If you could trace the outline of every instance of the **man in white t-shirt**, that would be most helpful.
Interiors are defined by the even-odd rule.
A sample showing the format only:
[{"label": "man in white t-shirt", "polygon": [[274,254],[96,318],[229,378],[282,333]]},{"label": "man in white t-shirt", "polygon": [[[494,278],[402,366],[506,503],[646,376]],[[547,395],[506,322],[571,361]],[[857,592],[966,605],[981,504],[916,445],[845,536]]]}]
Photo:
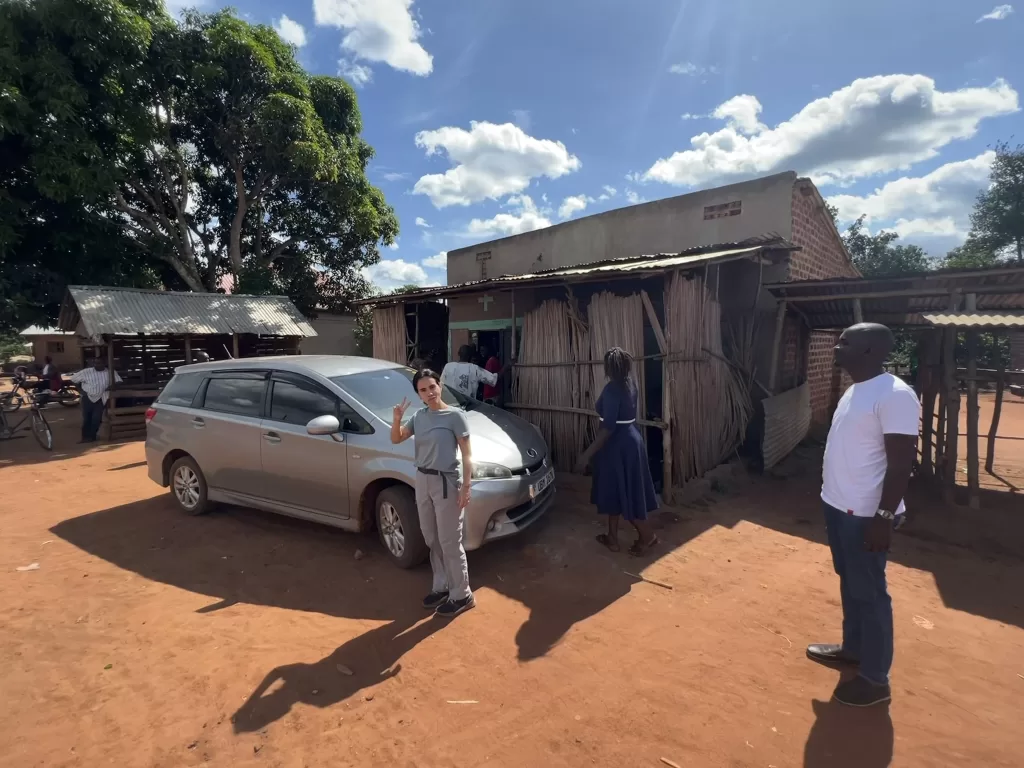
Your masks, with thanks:
[{"label": "man in white t-shirt", "polygon": [[459,350],[459,361],[446,364],[441,375],[441,384],[466,396],[475,399],[481,384],[496,386],[502,372],[495,373],[488,371],[472,362],[473,348],[468,345],[464,345]]},{"label": "man in white t-shirt", "polygon": [[809,645],[807,656],[821,663],[857,666],[859,676],[838,685],[833,697],[842,704],[863,707],[890,701],[889,673],[893,655],[893,628],[892,607],[886,584],[885,566],[895,521],[905,510],[903,500],[916,454],[920,407],[915,391],[898,378],[884,371],[883,365],[893,348],[893,333],[883,325],[861,323],[844,331],[835,350],[835,360],[855,382],[840,398],[826,443],[821,496],[824,506],[827,532],[835,570],[839,576],[843,616],[843,636],[841,645]]}]

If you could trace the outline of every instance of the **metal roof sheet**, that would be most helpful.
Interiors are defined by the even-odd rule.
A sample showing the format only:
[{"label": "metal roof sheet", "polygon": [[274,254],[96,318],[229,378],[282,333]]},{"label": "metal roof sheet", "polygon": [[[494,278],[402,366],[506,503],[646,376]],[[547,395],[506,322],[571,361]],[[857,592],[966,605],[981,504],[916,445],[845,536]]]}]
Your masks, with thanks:
[{"label": "metal roof sheet", "polygon": [[798,247],[777,236],[753,238],[743,243],[735,243],[689,249],[677,254],[660,254],[629,257],[518,275],[508,275],[450,286],[439,286],[369,298],[355,303],[367,305],[432,298],[439,298],[475,290],[486,290],[503,286],[511,287],[526,284],[555,283],[623,274],[627,275],[648,272],[660,272],[683,267],[691,267],[752,257],[763,251],[798,251]]},{"label": "metal roof sheet", "polygon": [[1024,327],[1024,313],[1009,313],[990,311],[981,311],[977,312],[963,312],[923,313],[923,317],[927,322],[937,326],[974,327],[998,327],[1002,328],[1017,327]]},{"label": "metal roof sheet", "polygon": [[58,324],[62,330],[76,331],[80,320],[87,337],[99,340],[105,335],[181,335],[185,334],[202,335],[245,333],[262,335],[311,337],[317,335],[311,325],[286,296],[258,296],[212,293],[193,293],[104,287],[70,286],[62,307]]}]

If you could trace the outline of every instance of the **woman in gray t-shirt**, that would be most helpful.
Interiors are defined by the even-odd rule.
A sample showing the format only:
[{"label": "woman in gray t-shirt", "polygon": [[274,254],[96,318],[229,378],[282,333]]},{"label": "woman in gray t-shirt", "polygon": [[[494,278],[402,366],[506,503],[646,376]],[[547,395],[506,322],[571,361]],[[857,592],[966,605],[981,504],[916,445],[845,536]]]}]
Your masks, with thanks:
[{"label": "woman in gray t-shirt", "polygon": [[[470,500],[472,469],[468,424],[465,413],[443,403],[440,375],[429,369],[422,369],[413,377],[413,386],[426,407],[415,412],[405,424],[401,422],[411,403],[405,399],[394,408],[391,435],[392,443],[397,444],[415,436],[416,498],[419,521],[423,539],[429,548],[433,580],[431,591],[423,600],[424,607],[445,618],[452,618],[475,606],[475,599],[469,587],[467,558],[462,543],[464,511]],[[459,452],[462,458],[461,479],[459,472]]]}]

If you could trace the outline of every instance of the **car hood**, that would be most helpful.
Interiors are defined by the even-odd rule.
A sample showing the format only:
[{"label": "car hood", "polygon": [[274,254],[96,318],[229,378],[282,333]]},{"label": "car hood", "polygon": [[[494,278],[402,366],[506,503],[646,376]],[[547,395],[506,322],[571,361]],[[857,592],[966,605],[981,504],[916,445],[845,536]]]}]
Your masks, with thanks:
[{"label": "car hood", "polygon": [[502,465],[514,470],[530,466],[547,457],[548,449],[542,437],[530,423],[501,409],[475,402],[466,412],[471,435],[471,447],[474,460]]}]

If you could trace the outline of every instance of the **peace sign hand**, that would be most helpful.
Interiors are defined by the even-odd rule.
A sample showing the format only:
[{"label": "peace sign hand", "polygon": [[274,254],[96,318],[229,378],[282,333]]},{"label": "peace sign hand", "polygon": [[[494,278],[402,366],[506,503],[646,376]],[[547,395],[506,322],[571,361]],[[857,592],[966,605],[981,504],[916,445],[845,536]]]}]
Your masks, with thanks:
[{"label": "peace sign hand", "polygon": [[400,423],[405,413],[411,405],[407,398],[403,398],[402,402],[394,407],[393,412],[393,419],[395,423]]}]

